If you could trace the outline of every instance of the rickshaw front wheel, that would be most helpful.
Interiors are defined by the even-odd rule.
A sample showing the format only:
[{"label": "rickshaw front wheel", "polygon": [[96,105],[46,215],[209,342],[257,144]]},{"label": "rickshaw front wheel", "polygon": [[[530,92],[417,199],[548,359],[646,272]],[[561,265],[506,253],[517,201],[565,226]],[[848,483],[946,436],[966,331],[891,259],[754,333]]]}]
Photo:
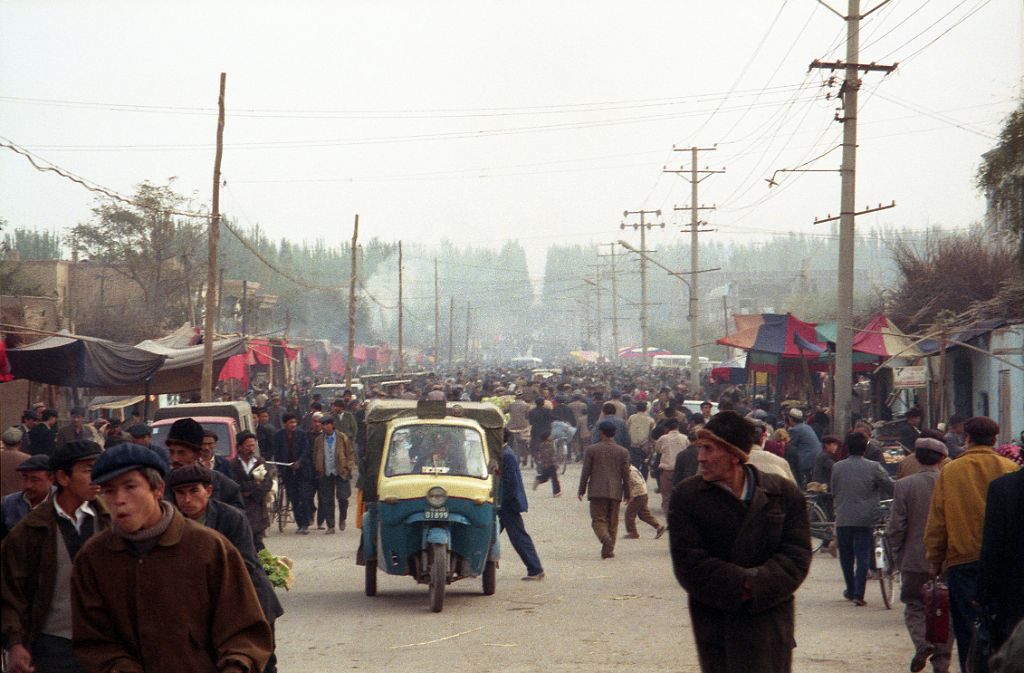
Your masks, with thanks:
[{"label": "rickshaw front wheel", "polygon": [[488,596],[493,595],[496,591],[496,562],[488,560],[485,565],[482,577],[483,590],[483,594]]},{"label": "rickshaw front wheel", "polygon": [[376,559],[368,559],[365,563],[365,585],[364,590],[366,596],[375,596],[377,592],[377,563]]},{"label": "rickshaw front wheel", "polygon": [[430,550],[430,578],[429,591],[431,612],[441,612],[443,608],[446,586],[448,561],[446,544],[432,543]]}]

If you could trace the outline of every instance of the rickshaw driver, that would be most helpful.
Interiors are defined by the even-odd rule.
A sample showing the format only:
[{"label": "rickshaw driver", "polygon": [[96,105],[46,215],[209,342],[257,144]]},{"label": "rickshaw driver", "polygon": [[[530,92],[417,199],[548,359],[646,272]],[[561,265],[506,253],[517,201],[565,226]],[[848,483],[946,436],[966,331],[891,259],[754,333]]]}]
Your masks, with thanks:
[{"label": "rickshaw driver", "polygon": [[418,457],[414,472],[431,472],[435,468],[444,468],[444,473],[462,475],[466,474],[465,456],[462,448],[452,432],[438,431],[431,434],[430,439],[430,448],[421,452]]}]

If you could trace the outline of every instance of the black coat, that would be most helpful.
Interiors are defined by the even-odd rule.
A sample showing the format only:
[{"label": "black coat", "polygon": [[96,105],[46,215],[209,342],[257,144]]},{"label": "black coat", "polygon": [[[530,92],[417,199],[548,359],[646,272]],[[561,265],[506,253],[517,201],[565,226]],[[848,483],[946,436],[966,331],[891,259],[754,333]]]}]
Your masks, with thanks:
[{"label": "black coat", "polygon": [[756,480],[750,503],[743,503],[727,491],[697,475],[684,481],[673,491],[668,516],[671,555],[676,578],[689,595],[689,608],[702,671],[721,673],[790,673],[795,624],[794,594],[807,575],[811,561],[809,525],[803,494],[789,480],[748,467],[748,478]]},{"label": "black coat", "polygon": [[1020,567],[1024,554],[1024,469],[998,478],[990,482],[988,489],[981,550],[978,595],[979,602],[991,608],[996,616],[996,626],[999,640],[1005,639],[1019,620],[1024,619],[1024,577]]},{"label": "black coat", "polygon": [[271,583],[257,557],[253,543],[252,531],[246,517],[242,511],[212,499],[208,503],[204,524],[227,538],[241,554],[252,581],[261,607],[268,622],[272,624],[284,612]]}]

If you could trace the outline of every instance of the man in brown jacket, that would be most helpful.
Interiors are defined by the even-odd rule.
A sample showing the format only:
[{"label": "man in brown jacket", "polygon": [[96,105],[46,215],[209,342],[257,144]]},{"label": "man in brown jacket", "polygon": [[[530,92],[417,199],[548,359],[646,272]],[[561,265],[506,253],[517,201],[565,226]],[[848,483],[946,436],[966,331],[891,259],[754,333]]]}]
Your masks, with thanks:
[{"label": "man in brown jacket", "polygon": [[330,416],[323,416],[320,420],[322,432],[316,436],[313,445],[313,463],[318,479],[318,499],[324,519],[327,524],[326,534],[335,534],[334,504],[336,498],[338,506],[338,528],[343,531],[346,529],[348,502],[351,495],[351,479],[355,464],[355,453],[351,439],[343,432],[335,431],[336,420]]},{"label": "man in brown jacket", "polygon": [[606,420],[597,425],[602,440],[586,448],[578,494],[579,501],[588,495],[593,530],[602,544],[601,559],[613,558],[618,526],[620,504],[624,496],[629,497],[629,451],[612,440],[618,427],[612,422]]},{"label": "man in brown jacket", "polygon": [[240,553],[226,538],[196,522],[188,520],[163,498],[167,465],[156,453],[140,446],[124,444],[104,452],[93,467],[92,479],[101,486],[103,497],[113,517],[112,529],[96,535],[77,557],[72,574],[72,615],[74,655],[88,673],[161,673],[165,671],[189,671],[195,673],[261,673],[272,650],[272,635]]}]

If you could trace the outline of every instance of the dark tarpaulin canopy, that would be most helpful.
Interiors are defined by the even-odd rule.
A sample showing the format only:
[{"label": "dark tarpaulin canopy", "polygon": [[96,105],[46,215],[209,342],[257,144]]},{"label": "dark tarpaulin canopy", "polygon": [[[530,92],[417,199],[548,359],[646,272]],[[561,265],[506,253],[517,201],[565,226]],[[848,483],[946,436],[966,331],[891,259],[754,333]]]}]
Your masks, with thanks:
[{"label": "dark tarpaulin canopy", "polygon": [[165,363],[166,355],[146,351],[133,346],[91,337],[63,335],[47,337],[33,344],[18,349],[8,349],[7,353],[13,376],[40,383],[71,387],[103,388],[124,386],[143,381],[154,374]]},{"label": "dark tarpaulin canopy", "polygon": [[[168,347],[160,340],[147,340],[139,343],[134,347],[153,356],[165,358],[162,366],[152,374],[148,382],[143,377],[124,384],[102,386],[104,393],[112,395],[127,395],[177,393],[198,390],[201,386],[201,379],[204,353],[202,344],[181,348]],[[213,345],[213,379],[215,382],[228,357],[246,352],[247,344],[244,337],[216,340]]]}]

